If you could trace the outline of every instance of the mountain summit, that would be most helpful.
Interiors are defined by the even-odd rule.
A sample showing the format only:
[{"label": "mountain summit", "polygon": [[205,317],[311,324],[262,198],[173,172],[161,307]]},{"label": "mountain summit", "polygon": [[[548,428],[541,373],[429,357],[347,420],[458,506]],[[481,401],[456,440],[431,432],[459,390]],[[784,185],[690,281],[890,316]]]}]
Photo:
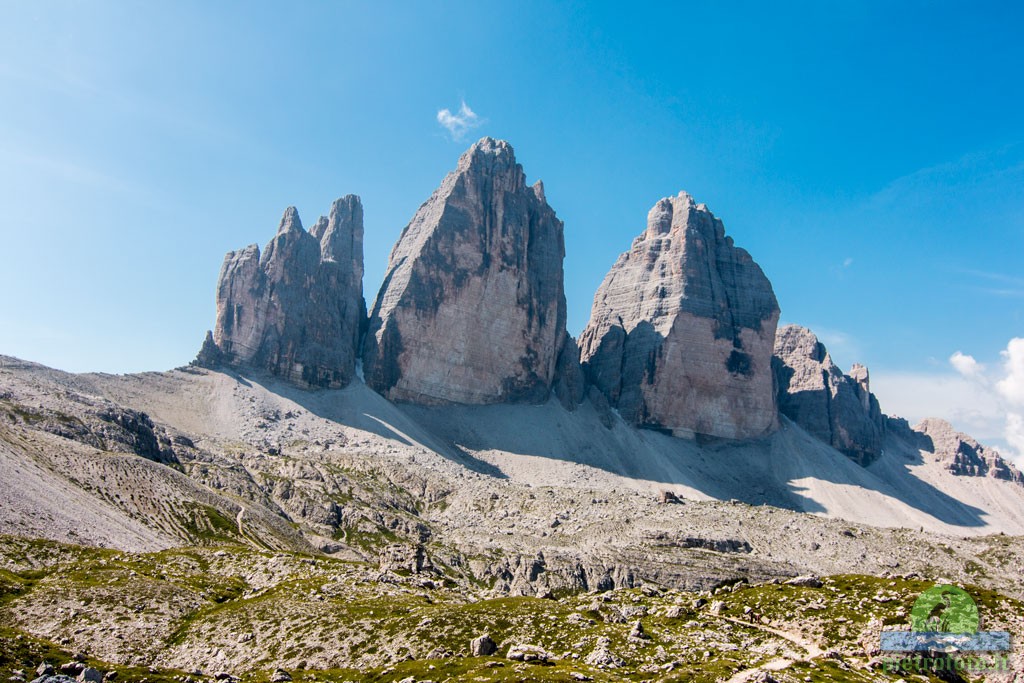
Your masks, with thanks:
[{"label": "mountain summit", "polygon": [[[509,143],[484,137],[462,155],[456,167],[414,215],[392,252],[384,281],[373,305],[363,354],[366,382],[389,399],[425,404],[456,403],[545,402],[559,378],[559,358],[568,341],[563,276],[563,225],[547,202],[540,182],[530,187]],[[572,352],[564,365],[565,374],[578,374]]]},{"label": "mountain summit", "polygon": [[628,421],[637,425],[667,429],[678,436],[700,434],[739,439],[763,435],[777,427],[777,414],[771,362],[776,326],[781,312],[769,281],[747,252],[735,246],[717,217],[682,191],[677,196],[662,199],[649,211],[646,229],[612,267],[595,295],[590,322],[579,339],[587,378]]},{"label": "mountain summit", "polygon": [[359,196],[349,195],[334,201],[328,217],[321,216],[309,233],[303,229],[297,210],[291,206],[285,211],[276,234],[262,253],[255,244],[226,255],[217,284],[217,315],[215,329],[209,334],[197,359],[199,365],[214,366],[221,363],[258,368],[301,385],[338,388],[347,385],[354,375],[357,347],[366,314],[362,290],[363,264],[363,211]]}]

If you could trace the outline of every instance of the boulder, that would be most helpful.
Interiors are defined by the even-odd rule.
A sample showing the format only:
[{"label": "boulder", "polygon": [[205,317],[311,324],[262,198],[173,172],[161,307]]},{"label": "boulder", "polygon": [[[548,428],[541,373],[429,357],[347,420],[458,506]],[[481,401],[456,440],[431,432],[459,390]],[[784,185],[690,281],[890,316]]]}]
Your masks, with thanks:
[{"label": "boulder", "polygon": [[661,200],[649,212],[646,230],[634,240],[631,249],[619,257],[596,293],[588,326],[579,338],[585,376],[631,424],[664,430],[678,436],[707,435],[737,439],[759,437],[777,428],[777,414],[771,360],[779,309],[771,284],[749,254],[725,235],[724,226],[703,204],[698,204],[684,192]]},{"label": "boulder", "polygon": [[867,466],[882,454],[885,422],[877,400],[870,391],[869,374],[865,366],[854,364],[848,376],[836,366],[825,347],[810,330],[796,325],[788,325],[779,329],[776,338],[773,363],[778,389],[779,411],[812,435],[835,448],[860,465]]},{"label": "boulder", "polygon": [[517,644],[511,646],[505,658],[516,661],[543,663],[547,663],[553,660],[554,656],[539,646],[526,644]]},{"label": "boulder", "polygon": [[641,620],[637,620],[632,624],[629,636],[630,638],[639,639],[649,639],[649,637],[645,631],[642,624]]},{"label": "boulder", "polygon": [[608,669],[620,668],[626,665],[625,661],[610,650],[611,642],[607,636],[600,636],[597,640],[594,650],[584,658],[584,662],[593,667]]},{"label": "boulder", "polygon": [[297,210],[291,206],[285,211],[276,234],[262,253],[256,244],[226,255],[218,280],[216,325],[206,338],[195,363],[206,367],[245,366],[260,369],[302,386],[339,388],[348,384],[354,376],[358,344],[365,325],[365,305],[362,292],[363,262],[363,211],[359,197],[349,195],[333,202],[329,217],[321,217],[309,232],[303,229]]},{"label": "boulder", "polygon": [[542,184],[529,185],[509,143],[484,137],[461,156],[457,167],[415,214],[392,251],[386,277],[373,305],[364,348],[364,371],[367,384],[389,399],[428,405],[547,401],[556,385],[563,402],[577,402],[583,393],[574,346],[566,333],[566,307],[563,284],[563,225],[547,202]]},{"label": "boulder", "polygon": [[470,646],[471,656],[476,657],[482,657],[494,654],[497,650],[497,645],[487,633],[471,640]]},{"label": "boulder", "polygon": [[784,583],[791,586],[815,588],[821,588],[823,584],[818,577],[811,575],[802,575],[786,580]]},{"label": "boulder", "polygon": [[78,683],[103,683],[103,674],[97,669],[90,667],[85,667],[77,678]]}]

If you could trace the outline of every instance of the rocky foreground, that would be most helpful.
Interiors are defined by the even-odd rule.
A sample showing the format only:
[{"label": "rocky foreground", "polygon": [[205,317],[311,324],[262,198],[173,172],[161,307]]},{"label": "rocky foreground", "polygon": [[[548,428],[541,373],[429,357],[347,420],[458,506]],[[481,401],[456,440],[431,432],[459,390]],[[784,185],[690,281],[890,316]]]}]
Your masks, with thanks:
[{"label": "rocky foreground", "polygon": [[[467,583],[451,569],[403,564],[372,564],[233,546],[177,549],[154,553],[131,553],[0,536],[0,667],[19,670],[26,680],[42,661],[86,682],[111,681],[319,681],[709,681],[897,681],[908,674],[889,669],[878,645],[881,629],[907,629],[909,610],[918,594],[932,585],[919,575],[804,577],[764,582],[726,581],[702,591],[683,591],[644,581],[634,588],[551,593],[538,597],[495,597],[484,583]],[[1024,603],[991,590],[968,587],[984,615],[984,627],[1024,636]]]},{"label": "rocky foreground", "polygon": [[[695,444],[617,422],[608,430],[592,407],[566,411],[556,399],[542,407],[398,408],[361,384],[310,395],[273,380],[194,369],[134,376],[72,375],[4,358],[0,403],[0,475],[7,493],[0,531],[9,534],[0,543],[0,665],[31,673],[42,659],[59,666],[80,653],[91,668],[134,682],[205,680],[218,673],[263,682],[279,668],[296,680],[362,681],[523,680],[898,680],[874,651],[880,624],[900,626],[916,593],[940,579],[968,587],[979,599],[987,625],[1020,632],[1018,600],[1024,597],[1024,550],[1020,536],[997,533],[997,523],[1012,529],[1022,486],[987,472],[955,473],[972,461],[892,448],[866,469],[789,423],[761,444]],[[961,453],[970,443],[929,424],[932,451]],[[938,486],[972,490],[987,514],[949,498]],[[801,511],[842,504],[847,520]],[[648,470],[635,469],[628,455],[642,448],[651,454]],[[590,453],[574,461],[559,458],[573,443]],[[879,510],[891,529],[866,523]],[[784,453],[803,454],[783,467],[777,458]],[[882,478],[898,483],[903,502]]]}]

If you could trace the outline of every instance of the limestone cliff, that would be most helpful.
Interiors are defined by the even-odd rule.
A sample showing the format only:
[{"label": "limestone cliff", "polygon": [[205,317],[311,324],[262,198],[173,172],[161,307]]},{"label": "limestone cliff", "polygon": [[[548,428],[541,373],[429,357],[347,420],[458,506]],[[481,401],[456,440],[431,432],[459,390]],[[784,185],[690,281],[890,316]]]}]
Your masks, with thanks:
[{"label": "limestone cliff", "polygon": [[363,262],[363,211],[359,197],[349,195],[334,202],[328,217],[321,217],[309,233],[304,230],[295,207],[286,209],[276,235],[261,253],[256,244],[226,255],[218,280],[216,325],[196,360],[199,364],[245,366],[261,369],[301,385],[338,388],[347,385],[354,375],[357,347],[366,316],[362,290]]},{"label": "limestone cliff", "polygon": [[771,360],[779,309],[771,284],[747,252],[735,246],[718,218],[684,192],[661,200],[649,211],[646,230],[634,240],[631,249],[619,257],[595,295],[590,321],[579,340],[585,375],[629,423],[664,429],[681,436],[700,434],[739,439],[761,436],[778,426]]},{"label": "limestone cliff", "polygon": [[392,251],[386,276],[373,306],[363,354],[366,383],[390,399],[423,404],[525,402],[544,402],[560,384],[559,396],[571,404],[583,391],[572,388],[578,363],[565,328],[566,306],[563,285],[563,226],[546,200],[542,184],[529,185],[509,143],[484,137],[461,156],[457,167],[415,214]]},{"label": "limestone cliff", "polygon": [[865,467],[881,455],[884,432],[884,420],[877,400],[870,390],[868,369],[855,363],[847,376],[836,366],[825,347],[810,330],[796,325],[788,325],[779,329],[776,337],[774,365],[779,393],[779,410],[814,436],[832,446]]}]

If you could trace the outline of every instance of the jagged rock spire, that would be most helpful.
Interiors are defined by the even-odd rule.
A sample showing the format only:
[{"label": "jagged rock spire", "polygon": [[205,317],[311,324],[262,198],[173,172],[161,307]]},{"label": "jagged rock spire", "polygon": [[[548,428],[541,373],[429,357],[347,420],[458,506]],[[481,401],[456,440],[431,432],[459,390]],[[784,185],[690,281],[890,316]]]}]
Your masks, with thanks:
[{"label": "jagged rock spire", "polygon": [[788,325],[779,329],[776,337],[774,365],[779,394],[779,410],[812,435],[840,451],[859,464],[867,466],[882,454],[885,423],[877,400],[870,391],[869,374],[866,367],[855,364],[847,376],[833,362],[826,348],[810,330],[796,325]]},{"label": "jagged rock spire", "polygon": [[[565,331],[566,309],[563,285],[563,225],[545,199],[542,185],[530,187],[509,143],[484,137],[468,149],[432,196],[417,211],[392,251],[386,276],[374,304],[364,347],[364,369],[367,383],[390,399],[427,404],[454,403],[481,404],[514,401],[546,401],[562,374],[578,375],[578,358],[561,353],[571,341]],[[559,393],[571,404],[582,394],[582,381],[578,376],[564,380],[580,384],[571,391]]]},{"label": "jagged rock spire", "polygon": [[748,438],[762,435],[776,428],[777,416],[771,358],[779,310],[770,282],[745,250],[735,247],[720,221],[703,205],[682,191],[676,196],[659,200],[648,214],[646,229],[633,242],[631,249],[619,257],[596,293],[589,324],[580,337],[581,356],[587,380],[632,424],[662,429],[681,436],[700,434],[731,438]]},{"label": "jagged rock spire", "polygon": [[268,371],[298,384],[319,387],[343,387],[353,378],[360,334],[365,318],[365,305],[362,294],[363,259],[362,246],[363,232],[362,207],[358,196],[350,195],[334,201],[329,218],[320,217],[311,232],[304,231],[296,207],[289,207],[283,214],[277,233],[261,253],[256,244],[226,255],[217,286],[217,321],[196,361],[202,365],[248,366]]}]

